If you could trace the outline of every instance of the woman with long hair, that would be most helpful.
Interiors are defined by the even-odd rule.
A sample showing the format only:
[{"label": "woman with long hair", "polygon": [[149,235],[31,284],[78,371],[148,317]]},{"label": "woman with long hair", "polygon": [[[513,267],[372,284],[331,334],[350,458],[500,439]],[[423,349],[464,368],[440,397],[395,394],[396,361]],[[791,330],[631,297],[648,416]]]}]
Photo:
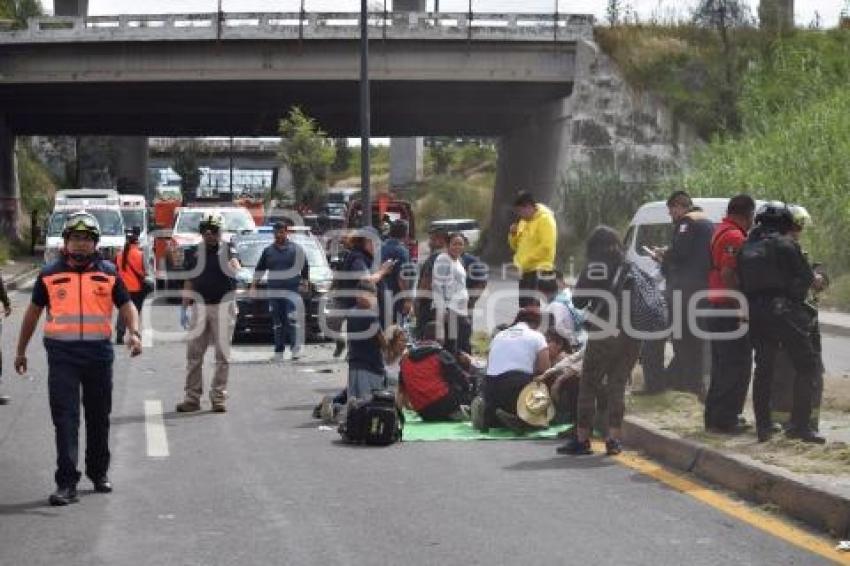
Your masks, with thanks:
[{"label": "woman with long hair", "polygon": [[385,338],[383,350],[383,354],[388,387],[395,391],[398,387],[401,360],[407,349],[408,337],[406,332],[401,326],[395,325],[391,325],[385,333]]},{"label": "woman with long hair", "polygon": [[447,350],[454,354],[461,352],[471,354],[471,337],[472,327],[468,312],[469,295],[466,285],[467,275],[461,259],[465,248],[465,239],[461,233],[452,233],[449,238],[447,251],[440,254],[435,260],[432,279],[432,297],[437,321],[442,321],[444,330],[444,340]]},{"label": "woman with long hair", "polygon": [[[607,226],[598,226],[590,235],[586,244],[586,264],[579,276],[575,289],[574,304],[580,308],[587,307],[588,311],[600,320],[608,322],[616,327],[617,332],[606,334],[592,320],[588,321],[590,333],[585,353],[579,382],[578,405],[578,418],[576,436],[557,449],[560,454],[591,454],[590,436],[595,416],[597,396],[607,389],[608,401],[608,436],[606,440],[606,454],[615,455],[621,453],[622,423],[625,407],[625,388],[638,357],[640,342],[623,331],[618,314],[622,312],[624,286],[623,282],[628,270],[621,238],[617,231]],[[606,294],[615,307],[611,313],[609,301],[603,298]],[[596,291],[595,296],[588,296],[585,291]]]}]

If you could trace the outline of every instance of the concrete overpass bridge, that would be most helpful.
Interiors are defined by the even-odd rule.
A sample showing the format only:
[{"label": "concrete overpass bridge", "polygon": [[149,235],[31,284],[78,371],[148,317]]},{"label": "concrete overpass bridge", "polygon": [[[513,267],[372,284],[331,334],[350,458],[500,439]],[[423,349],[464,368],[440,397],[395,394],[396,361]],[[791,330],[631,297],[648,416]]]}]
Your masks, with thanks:
[{"label": "concrete overpass bridge", "polygon": [[[356,14],[247,13],[35,18],[26,30],[0,31],[0,195],[5,196],[7,215],[16,194],[11,164],[13,136],[34,134],[150,136],[275,136],[279,118],[291,105],[298,104],[332,136],[358,135],[359,28]],[[591,15],[491,14],[395,12],[370,14],[370,79],[372,83],[372,133],[376,136],[467,135],[498,136],[502,139],[497,189],[503,203],[519,185],[546,198],[559,178],[559,140],[565,132],[564,100],[571,95],[576,69],[577,45],[592,38]],[[507,220],[506,211],[498,208],[495,230]]]}]

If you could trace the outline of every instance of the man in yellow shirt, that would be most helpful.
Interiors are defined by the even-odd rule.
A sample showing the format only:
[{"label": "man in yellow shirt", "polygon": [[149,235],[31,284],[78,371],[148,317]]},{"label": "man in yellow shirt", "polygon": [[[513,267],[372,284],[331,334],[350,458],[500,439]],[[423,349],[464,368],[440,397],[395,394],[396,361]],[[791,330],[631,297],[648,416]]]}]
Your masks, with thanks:
[{"label": "man in yellow shirt", "polygon": [[525,191],[520,191],[514,203],[514,209],[520,220],[511,225],[508,240],[510,246],[514,253],[513,261],[521,273],[519,285],[520,294],[519,303],[520,308],[539,302],[529,293],[537,290],[539,278],[549,276],[554,269],[557,233],[556,222],[552,211],[544,205],[536,202],[533,196]]}]

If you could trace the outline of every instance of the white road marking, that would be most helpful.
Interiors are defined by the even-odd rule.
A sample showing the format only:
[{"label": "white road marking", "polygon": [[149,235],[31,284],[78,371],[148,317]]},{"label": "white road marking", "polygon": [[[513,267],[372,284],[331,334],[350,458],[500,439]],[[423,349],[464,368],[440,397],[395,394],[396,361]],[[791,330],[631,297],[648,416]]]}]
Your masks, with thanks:
[{"label": "white road marking", "polygon": [[145,400],[144,405],[147,454],[150,457],[164,458],[169,456],[169,450],[167,437],[163,417],[162,402],[159,400]]}]

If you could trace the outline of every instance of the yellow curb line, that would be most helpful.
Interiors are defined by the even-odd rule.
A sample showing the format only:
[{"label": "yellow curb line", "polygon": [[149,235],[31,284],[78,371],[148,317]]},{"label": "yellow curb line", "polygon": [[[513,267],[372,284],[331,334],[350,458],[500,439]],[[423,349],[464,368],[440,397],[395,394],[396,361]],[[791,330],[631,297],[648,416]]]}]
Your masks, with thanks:
[{"label": "yellow curb line", "polygon": [[[838,564],[850,565],[850,555],[835,550],[834,543],[829,540],[810,533],[783,520],[753,510],[746,503],[740,502],[686,478],[684,473],[674,473],[653,462],[643,458],[632,452],[625,452],[612,458],[623,465],[655,479],[720,511],[736,518],[773,536],[828,559]],[[593,452],[604,453],[605,448],[603,443],[594,441]]]}]

